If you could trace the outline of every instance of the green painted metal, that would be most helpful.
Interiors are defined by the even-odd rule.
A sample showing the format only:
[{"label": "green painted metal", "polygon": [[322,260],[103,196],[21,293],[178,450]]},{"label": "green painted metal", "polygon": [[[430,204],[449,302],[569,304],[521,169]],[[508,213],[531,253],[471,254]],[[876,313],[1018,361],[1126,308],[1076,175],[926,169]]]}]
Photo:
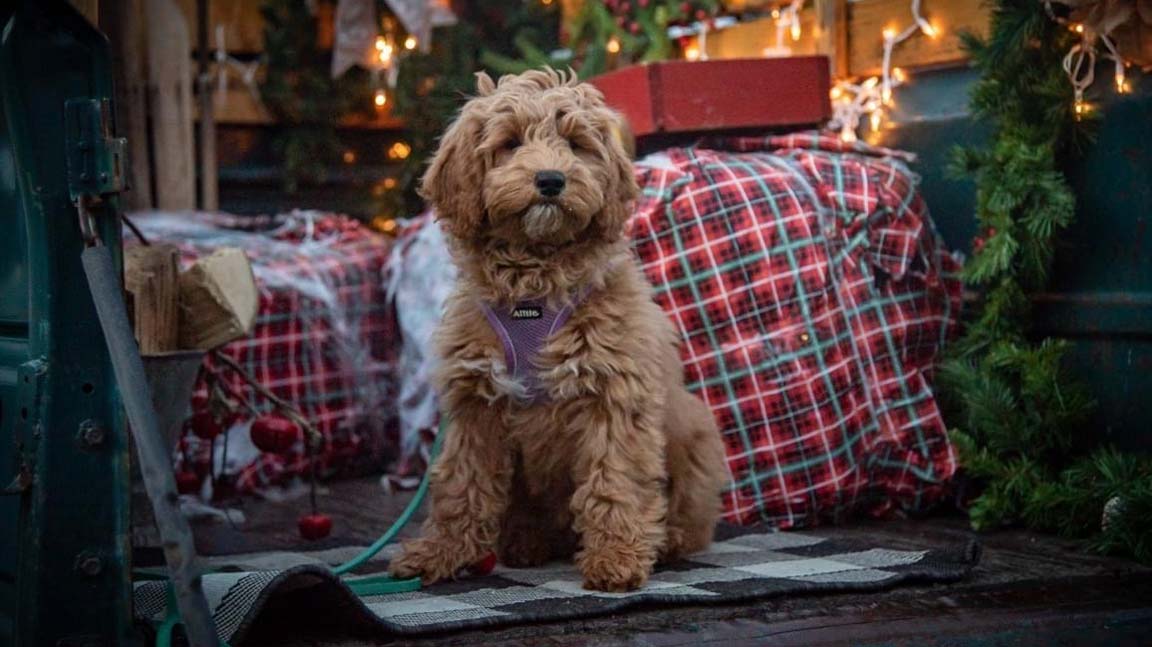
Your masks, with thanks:
[{"label": "green painted metal", "polygon": [[[88,191],[107,193],[118,189],[115,173],[117,142],[104,137],[112,91],[107,41],[65,2],[24,2],[6,18],[0,44],[0,232],[0,434],[0,485],[7,485],[23,468],[34,478],[22,492],[0,496],[0,644],[78,646],[133,644],[136,640],[131,620],[130,594],[127,436],[112,370],[80,263],[83,246],[73,196]],[[98,233],[119,260],[120,226],[116,196],[110,192],[95,208]],[[68,182],[71,159],[74,182]],[[91,172],[90,183],[79,176]]]},{"label": "green painted metal", "polygon": [[[1126,449],[1152,450],[1152,409],[1145,405],[1152,392],[1152,137],[1152,77],[1133,75],[1133,93],[1116,97],[1105,83],[1098,83],[1101,96],[1090,99],[1098,105],[1101,119],[1097,139],[1090,148],[1068,161],[1068,172],[1078,199],[1077,221],[1062,239],[1049,291],[1036,297],[1037,333],[1071,340],[1070,366],[1085,382],[1100,405],[1090,433]],[[967,112],[967,93],[976,76],[971,70],[950,70],[916,75],[911,84],[900,89],[892,126],[869,141],[919,154],[914,168],[922,177],[921,190],[946,241],[952,248],[969,251],[975,232],[973,183],[950,177],[945,170],[951,149],[958,144],[978,145],[986,141],[988,130]],[[1108,79],[1111,72],[1102,67],[1098,78]]]}]

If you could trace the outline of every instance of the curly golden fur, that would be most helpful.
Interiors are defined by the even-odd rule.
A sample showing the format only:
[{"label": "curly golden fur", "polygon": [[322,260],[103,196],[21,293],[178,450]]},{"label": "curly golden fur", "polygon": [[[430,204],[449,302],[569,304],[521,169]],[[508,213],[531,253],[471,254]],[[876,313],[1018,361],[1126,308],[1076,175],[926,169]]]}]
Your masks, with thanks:
[{"label": "curly golden fur", "polygon": [[[709,409],[684,389],[675,329],[650,296],[651,291],[629,250],[623,227],[638,189],[618,131],[619,120],[596,89],[551,69],[493,80],[479,73],[478,91],[447,131],[423,181],[423,192],[436,211],[461,274],[437,335],[441,364],[436,380],[449,428],[441,454],[431,470],[431,509],[420,538],[406,543],[389,568],[395,576],[442,580],[495,549],[506,566],[529,566],[575,554],[587,589],[626,591],[644,585],[655,562],[698,551],[710,543],[719,507],[719,492],[727,476],[720,437]],[[545,402],[525,403],[523,387],[510,376],[497,334],[487,325],[479,301],[508,305],[530,298],[560,304],[585,287],[592,289],[564,326],[548,340],[537,360]],[[562,172],[566,184],[558,195],[548,195],[536,180],[540,171]]]}]

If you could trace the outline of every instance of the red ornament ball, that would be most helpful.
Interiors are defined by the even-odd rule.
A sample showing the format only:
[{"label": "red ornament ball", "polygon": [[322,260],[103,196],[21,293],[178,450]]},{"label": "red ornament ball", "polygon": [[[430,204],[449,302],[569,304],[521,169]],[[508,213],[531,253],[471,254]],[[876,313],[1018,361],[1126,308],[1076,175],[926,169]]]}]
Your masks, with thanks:
[{"label": "red ornament ball", "polygon": [[305,539],[311,541],[322,539],[330,535],[332,528],[332,520],[327,514],[313,514],[300,517],[298,521],[298,530],[301,536]]},{"label": "red ornament ball", "polygon": [[180,471],[175,474],[176,489],[179,494],[196,494],[199,490],[201,481],[199,477],[195,472],[189,471]]},{"label": "red ornament ball", "polygon": [[620,4],[620,12],[624,14],[628,14],[632,8],[630,2],[626,1]]},{"label": "red ornament ball", "polygon": [[682,14],[687,15],[691,15],[692,6],[690,2],[682,2],[680,6],[680,10]]},{"label": "red ornament ball", "polygon": [[629,31],[634,35],[640,33],[640,25],[636,22],[631,22],[628,27]]},{"label": "red ornament ball", "polygon": [[703,21],[708,18],[708,14],[704,9],[699,9],[695,12],[695,16],[698,21]]},{"label": "red ornament ball", "polygon": [[650,2],[650,0],[638,0],[637,5],[642,9],[647,8]]},{"label": "red ornament ball", "polygon": [[209,397],[207,391],[198,391],[193,394],[191,400],[191,406],[193,411],[200,411],[207,408],[209,401]]},{"label": "red ornament ball", "polygon": [[978,252],[982,251],[985,246],[986,240],[982,237],[976,236],[973,241],[973,247],[974,251]]},{"label": "red ornament ball", "polygon": [[263,452],[279,454],[284,453],[292,449],[299,435],[299,426],[292,420],[284,416],[276,414],[269,414],[257,418],[252,424],[250,431],[250,436],[254,445]]},{"label": "red ornament ball", "polygon": [[467,568],[470,574],[477,576],[484,576],[488,575],[494,570],[497,560],[495,553],[490,552],[484,557]]},{"label": "red ornament ball", "polygon": [[211,440],[223,432],[223,427],[213,414],[208,411],[199,411],[194,413],[190,421],[190,425],[193,433],[198,437],[205,440]]}]

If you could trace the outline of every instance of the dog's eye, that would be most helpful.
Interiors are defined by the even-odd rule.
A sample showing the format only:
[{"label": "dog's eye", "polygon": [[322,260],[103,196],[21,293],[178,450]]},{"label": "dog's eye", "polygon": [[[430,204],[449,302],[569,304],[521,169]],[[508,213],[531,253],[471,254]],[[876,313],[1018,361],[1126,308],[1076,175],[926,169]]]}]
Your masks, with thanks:
[{"label": "dog's eye", "polygon": [[517,138],[511,138],[503,143],[503,149],[510,151],[514,150],[520,147],[522,142]]},{"label": "dog's eye", "polygon": [[579,142],[573,138],[568,138],[567,141],[569,146],[572,151],[579,151],[583,148]]}]

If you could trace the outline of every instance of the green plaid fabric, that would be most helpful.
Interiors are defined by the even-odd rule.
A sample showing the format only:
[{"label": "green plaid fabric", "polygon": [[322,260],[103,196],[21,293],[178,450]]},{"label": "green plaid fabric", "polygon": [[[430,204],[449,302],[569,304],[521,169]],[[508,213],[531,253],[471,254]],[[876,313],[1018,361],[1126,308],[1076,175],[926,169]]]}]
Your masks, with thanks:
[{"label": "green plaid fabric", "polygon": [[938,499],[957,466],[931,387],[933,364],[955,327],[960,301],[959,260],[944,249],[916,187],[917,179],[897,152],[841,143],[837,138],[812,133],[762,139],[729,139],[712,148],[671,149],[647,160],[637,169],[644,194],[630,223],[635,250],[661,304],[684,336],[683,357],[688,384],[712,409],[724,435],[732,480],[724,496],[727,520],[739,523],[768,522],[782,528],[804,526],[860,508],[876,513],[923,508]]}]

